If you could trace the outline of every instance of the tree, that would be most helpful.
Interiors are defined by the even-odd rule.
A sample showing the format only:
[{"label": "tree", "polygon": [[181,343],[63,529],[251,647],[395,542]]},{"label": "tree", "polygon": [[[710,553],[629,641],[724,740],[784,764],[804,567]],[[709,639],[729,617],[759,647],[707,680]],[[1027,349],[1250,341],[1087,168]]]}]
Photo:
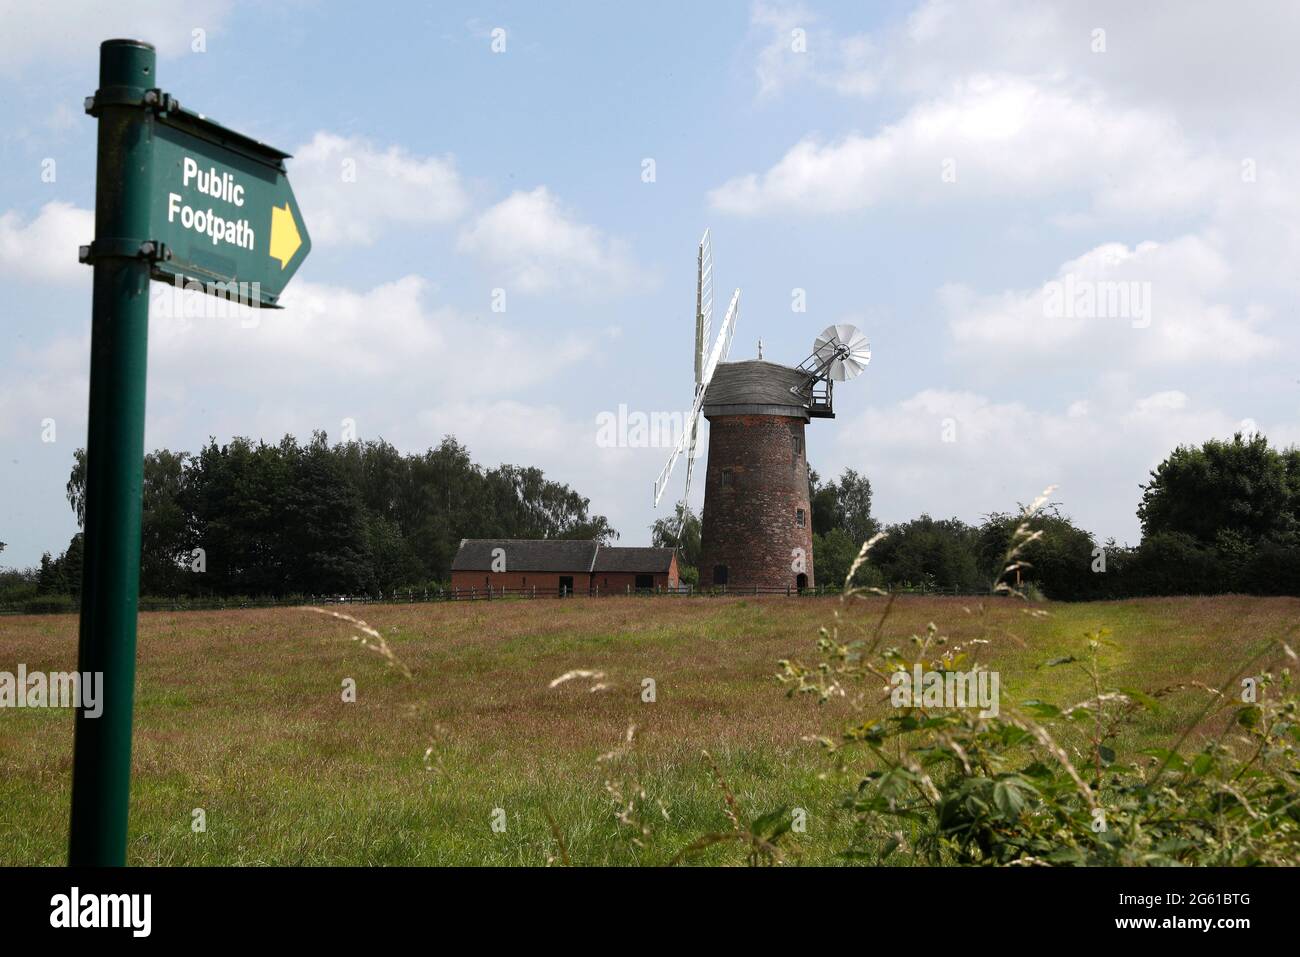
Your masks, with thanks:
[{"label": "tree", "polygon": [[[1020,581],[1035,584],[1046,597],[1059,600],[1077,600],[1103,597],[1118,572],[1113,568],[1102,573],[1096,543],[1090,533],[1074,525],[1068,517],[1061,515],[1056,504],[1047,504],[1028,520],[1029,529],[1040,536],[1022,547],[1017,558],[1023,565],[1020,569]],[[979,529],[976,547],[979,565],[986,585],[1004,579],[1005,561],[1016,530],[1025,519],[1022,512],[989,514]]]},{"label": "tree", "polygon": [[685,503],[680,502],[675,506],[675,515],[655,520],[651,527],[651,544],[656,547],[670,547],[678,549],[681,565],[698,570],[701,548],[701,524],[699,519]]},{"label": "tree", "polygon": [[1204,546],[1213,546],[1224,531],[1238,536],[1253,546],[1261,541],[1294,542],[1299,524],[1300,498],[1295,494],[1300,485],[1300,454],[1293,448],[1282,454],[1270,448],[1264,436],[1256,434],[1247,439],[1237,432],[1231,441],[1209,440],[1199,447],[1179,446],[1150,473],[1138,510],[1144,537],[1165,533],[1185,534]]},{"label": "tree", "polygon": [[880,527],[871,515],[871,487],[868,478],[847,467],[838,481],[821,484],[817,472],[810,470],[809,476],[813,534],[825,536],[834,528],[844,529],[851,538],[860,544],[870,538]]},{"label": "tree", "polygon": [[846,468],[836,486],[840,526],[847,532],[849,538],[860,545],[871,538],[880,527],[871,514],[872,492],[870,483],[865,475],[859,475],[854,469]]},{"label": "tree", "polygon": [[82,589],[84,558],[84,533],[77,531],[72,537],[66,550],[60,558],[61,572],[66,585],[67,592],[72,595],[79,596]]},{"label": "tree", "polygon": [[63,572],[62,563],[58,560],[52,558],[49,552],[44,552],[41,557],[37,582],[37,590],[40,595],[61,594],[67,593],[68,585]]},{"label": "tree", "polygon": [[812,529],[814,534],[825,535],[835,529],[842,527],[842,515],[839,503],[837,488],[832,483],[817,488],[812,494],[810,502],[812,517]]},{"label": "tree", "polygon": [[183,563],[187,555],[188,532],[188,517],[184,502],[187,453],[173,453],[164,449],[146,455],[144,465],[140,590],[146,594],[173,594],[181,588],[183,576],[189,574]]},{"label": "tree", "polygon": [[[405,456],[384,440],[330,445],[324,432],[315,432],[305,445],[288,435],[275,445],[236,436],[222,446],[213,438],[195,455],[158,450],[146,456],[143,499],[142,588],[146,593],[173,594],[183,592],[240,595],[383,592],[447,579],[453,557],[462,538],[571,538],[608,542],[618,537],[604,516],[591,514],[589,500],[566,485],[547,479],[540,469],[510,465],[484,470],[473,463],[466,448],[449,435],[436,449]],[[84,521],[85,453],[78,449],[66,488],[72,510]],[[45,580],[51,588],[70,573],[71,557],[81,549],[79,538],[64,558],[48,560]],[[206,570],[199,575],[187,569],[194,549],[202,549]]]},{"label": "tree", "polygon": [[889,526],[884,537],[871,551],[869,559],[889,584],[972,590],[988,585],[979,571],[976,555],[976,530],[957,519],[934,519],[924,513],[919,519]]},{"label": "tree", "polygon": [[85,512],[86,453],[84,448],[79,448],[74,451],[74,461],[68,481],[65,487],[67,499],[74,512],[79,527],[84,527]]},{"label": "tree", "polygon": [[[833,528],[824,535],[814,534],[813,545],[816,579],[820,586],[841,587],[861,548],[861,543],[857,543],[844,528]],[[879,569],[865,561],[855,575],[852,584],[856,586],[873,586],[881,584],[883,580]]]}]

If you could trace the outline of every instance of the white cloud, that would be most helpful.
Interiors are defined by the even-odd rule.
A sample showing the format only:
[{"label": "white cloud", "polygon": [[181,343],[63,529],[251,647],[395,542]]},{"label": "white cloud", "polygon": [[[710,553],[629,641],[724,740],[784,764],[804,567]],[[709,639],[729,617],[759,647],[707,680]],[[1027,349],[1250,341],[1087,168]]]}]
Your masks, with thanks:
[{"label": "white cloud", "polygon": [[[151,373],[186,384],[191,394],[200,386],[220,386],[225,393],[259,394],[270,381],[278,387],[315,388],[330,395],[355,395],[357,403],[415,400],[420,408],[431,394],[451,397],[514,394],[539,383],[588,356],[591,348],[578,337],[529,336],[506,324],[475,319],[447,306],[430,306],[431,284],[417,276],[411,275],[360,292],[342,287],[299,281],[290,286],[282,300],[283,310],[259,310],[254,316],[256,324],[236,318],[197,317],[156,297],[151,314]],[[493,355],[528,353],[534,361],[505,369],[486,360]],[[201,295],[186,293],[185,300],[201,308],[215,301]]]},{"label": "white cloud", "polygon": [[[1156,2],[1137,4],[1124,0],[1099,0],[1086,4],[1060,0],[924,0],[906,16],[866,35],[847,32],[797,6],[755,4],[750,27],[768,41],[754,56],[760,92],[769,92],[801,79],[863,98],[879,95],[930,96],[948,89],[955,80],[980,73],[1006,72],[1041,78],[1067,76],[1091,84],[1118,100],[1131,99],[1175,110],[1186,123],[1218,133],[1225,115],[1266,128],[1300,96],[1300,75],[1294,70],[1291,52],[1300,40],[1300,7],[1263,0],[1238,0],[1229,11],[1214,3]],[[810,29],[809,53],[801,60],[777,55],[788,48],[788,26],[795,23]]]},{"label": "white cloud", "polygon": [[1237,176],[1236,162],[1193,154],[1174,121],[1166,115],[1133,108],[1118,109],[1097,94],[1008,75],[978,75],[962,81],[949,92],[914,106],[898,121],[869,136],[854,132],[829,143],[807,136],[766,172],[736,177],[709,193],[713,207],[737,215],[845,213],[884,203],[939,202],[978,198],[1035,199],[1065,191],[1084,191],[1102,211],[1124,214],[1185,210],[1202,201],[1214,180]]},{"label": "white cloud", "polygon": [[866,97],[874,94],[882,87],[877,65],[883,57],[873,38],[866,34],[838,35],[821,17],[802,5],[783,5],[759,2],[753,5],[750,18],[751,32],[758,40],[759,48],[755,56],[755,70],[760,98],[769,97],[801,82],[809,81],[847,95]]},{"label": "white cloud", "polygon": [[1216,298],[1226,294],[1232,268],[1221,250],[1201,236],[1187,235],[1167,243],[1144,242],[1131,249],[1120,243],[1107,243],[1063,264],[1054,278],[1038,288],[979,296],[962,285],[950,284],[941,290],[953,344],[967,363],[999,365],[1039,364],[1053,361],[1074,366],[1091,357],[1111,369],[1161,363],[1210,362],[1242,362],[1266,356],[1279,347],[1277,341],[1258,330],[1267,314],[1262,308],[1251,308],[1244,317]]},{"label": "white cloud", "polygon": [[758,80],[760,96],[767,96],[777,92],[811,71],[813,61],[818,55],[818,45],[815,41],[810,49],[795,50],[795,30],[802,30],[806,35],[818,19],[802,5],[780,6],[760,2],[754,4],[751,13],[751,26],[755,33],[764,37],[765,41],[755,59],[755,73]]},{"label": "white cloud", "polygon": [[623,242],[604,236],[596,227],[578,221],[544,185],[527,192],[517,191],[487,210],[461,232],[458,249],[480,257],[499,274],[503,288],[515,287],[528,294],[562,290],[616,293],[640,287],[645,281]]},{"label": "white cloud", "polygon": [[975,392],[928,389],[892,405],[874,407],[840,424],[830,464],[863,467],[872,480],[875,503],[886,521],[906,520],[923,512],[975,522],[990,511],[1011,511],[1050,485],[1059,486],[1052,498],[1083,526],[1104,539],[1110,537],[1136,542],[1139,536],[1136,509],[1147,474],[1179,444],[1229,436],[1240,427],[1240,421],[1177,390],[1138,396],[1103,388],[1088,400],[1079,400],[1057,409],[1037,410],[1019,401],[997,401]]},{"label": "white cloud", "polygon": [[89,377],[89,334],[60,336],[36,348],[20,345],[14,348],[12,366],[5,389],[0,390],[0,437],[11,440],[23,437],[34,439],[41,434],[44,419],[54,419],[57,440],[84,444]]},{"label": "white cloud", "polygon": [[0,73],[14,74],[31,63],[54,61],[64,68],[68,61],[83,62],[91,72],[98,61],[98,46],[105,38],[138,38],[153,43],[161,57],[173,57],[190,51],[194,28],[206,30],[209,40],[224,30],[232,5],[231,0],[196,0],[182,4],[169,0],[136,0],[130,3],[107,3],[100,0],[48,0],[36,3],[25,0],[0,0]]},{"label": "white cloud", "polygon": [[298,148],[292,161],[291,177],[302,207],[310,210],[309,227],[314,244],[371,245],[389,225],[439,225],[456,221],[469,209],[469,199],[452,157],[415,157],[395,145],[383,150],[360,138],[347,138],[321,131],[308,143]]},{"label": "white cloud", "polygon": [[[1218,134],[1227,115],[1237,124],[1262,122],[1273,127],[1277,110],[1289,108],[1300,95],[1300,80],[1290,52],[1300,40],[1300,7],[1261,0],[1239,0],[1228,9],[1213,3],[1156,2],[1136,4],[1122,0],[1099,0],[1086,5],[1060,0],[928,0],[903,22],[877,38],[883,51],[878,70],[899,91],[925,94],[945,87],[954,77],[995,70],[1045,77],[1065,75],[1092,83],[1117,100],[1131,100],[1176,111],[1184,123]],[[1095,52],[1094,30],[1104,30],[1104,52]]]},{"label": "white cloud", "polygon": [[26,222],[17,212],[9,211],[0,216],[0,271],[11,275],[51,282],[90,280],[91,269],[78,261],[79,246],[90,243],[94,236],[94,214],[65,202],[53,201],[44,205],[35,217]]}]

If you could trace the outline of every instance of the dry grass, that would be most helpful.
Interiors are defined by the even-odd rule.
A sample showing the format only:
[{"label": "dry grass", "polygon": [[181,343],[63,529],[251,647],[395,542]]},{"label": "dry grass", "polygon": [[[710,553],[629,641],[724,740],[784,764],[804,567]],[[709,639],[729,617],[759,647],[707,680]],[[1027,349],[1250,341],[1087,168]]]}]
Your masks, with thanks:
[{"label": "dry grass", "polygon": [[[777,599],[617,599],[381,606],[352,609],[379,633],[363,646],[354,624],[298,609],[146,614],[140,620],[131,859],[133,863],[540,863],[571,858],[576,863],[665,862],[699,835],[731,827],[703,752],[711,754],[742,807],[752,815],[779,805],[807,807],[811,825],[795,842],[796,860],[831,862],[849,826],[831,811],[846,783],[822,776],[828,767],[805,737],[835,731],[843,712],[784,697],[773,677],[778,658],[811,658],[817,629],[830,621],[838,601]],[[1120,646],[1105,663],[1129,684],[1150,689],[1193,680],[1215,685],[1264,638],[1283,633],[1300,617],[1300,600],[1227,597],[1046,606],[1049,616],[1031,616],[1014,600],[990,599],[991,638],[979,658],[1002,672],[1004,696],[1072,701],[1089,693],[1078,674],[1035,667],[1088,630],[1109,626]],[[71,759],[72,715],[55,711],[0,711],[0,864],[57,863],[63,860]],[[0,670],[75,668],[75,616],[0,618]],[[897,643],[934,621],[956,642],[984,631],[971,599],[905,598],[897,602],[886,625],[886,643]],[[646,841],[631,841],[617,818],[605,783],[630,777],[668,812]],[[1194,705],[1189,701],[1130,733],[1130,748],[1165,742]],[[637,725],[636,742],[609,762],[597,762],[623,742],[631,723]],[[509,824],[504,835],[488,827],[494,808],[505,808]],[[208,832],[191,833],[191,809],[207,810]],[[881,607],[874,599],[853,613],[872,626]],[[643,704],[640,683],[654,677],[658,700]],[[357,703],[341,701],[343,679],[356,680]],[[571,671],[603,672],[557,684],[551,682]],[[724,847],[704,859],[729,860]]]}]

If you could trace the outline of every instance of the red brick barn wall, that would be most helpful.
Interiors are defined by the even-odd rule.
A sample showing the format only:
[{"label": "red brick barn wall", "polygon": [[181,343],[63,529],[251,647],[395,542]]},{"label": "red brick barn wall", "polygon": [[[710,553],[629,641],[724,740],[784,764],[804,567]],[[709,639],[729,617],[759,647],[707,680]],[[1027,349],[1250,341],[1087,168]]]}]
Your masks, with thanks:
[{"label": "red brick barn wall", "polygon": [[[798,573],[793,568],[796,548],[804,551],[808,587],[814,585],[811,513],[803,418],[763,415],[711,416],[702,528],[700,586],[712,587],[714,566],[728,566],[728,587],[795,588]],[[723,469],[731,470],[731,484],[723,486]],[[804,525],[797,526],[797,509],[803,509]]]},{"label": "red brick barn wall", "polygon": [[[535,588],[538,594],[559,594],[560,573],[550,572],[526,572],[452,571],[452,589],[484,591],[489,583],[495,591],[504,588],[514,590]],[[591,576],[587,571],[575,572],[565,574],[573,579],[574,594],[586,594],[591,584]]]},{"label": "red brick barn wall", "polygon": [[[597,571],[591,576],[593,585],[601,594],[614,593],[627,593],[629,588],[635,593],[637,573],[617,572],[603,572]],[[673,555],[667,572],[645,573],[640,574],[653,574],[655,588],[660,590],[675,589],[679,581],[676,555]]]},{"label": "red brick barn wall", "polygon": [[[630,587],[635,592],[637,575],[633,573],[615,572],[597,572],[592,575],[593,584],[602,594],[609,593],[626,593]],[[663,573],[653,574],[655,588],[662,590],[668,586],[669,576]]]}]

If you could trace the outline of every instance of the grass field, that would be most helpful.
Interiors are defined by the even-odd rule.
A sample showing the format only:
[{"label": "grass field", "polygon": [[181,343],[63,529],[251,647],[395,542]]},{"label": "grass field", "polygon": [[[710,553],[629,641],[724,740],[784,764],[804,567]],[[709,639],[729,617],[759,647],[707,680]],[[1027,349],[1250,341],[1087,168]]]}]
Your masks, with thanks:
[{"label": "grass field", "polygon": [[[140,616],[130,864],[544,864],[567,857],[574,864],[665,863],[699,836],[729,828],[724,796],[702,751],[707,751],[745,815],[785,805],[807,810],[807,831],[793,836],[791,861],[835,864],[851,827],[835,805],[854,779],[838,776],[809,735],[835,734],[848,718],[845,704],[787,697],[774,677],[780,658],[814,660],[817,631],[841,606],[837,599],[610,599],[378,606],[351,609],[377,628],[411,677],[356,640],[356,627],[303,609],[154,613]],[[1083,633],[1106,625],[1119,646],[1102,657],[1119,685],[1150,689],[1193,680],[1217,686],[1263,642],[1288,632],[1300,618],[1300,600],[1229,597],[1032,606],[1048,613],[1037,617],[1013,600],[950,598],[899,599],[884,627],[891,643],[901,643],[932,621],[955,640],[989,634],[978,659],[1001,674],[1003,701],[1042,698],[1069,705],[1089,695],[1086,677],[1074,669],[1037,667],[1057,653],[1077,650]],[[0,709],[0,864],[57,864],[65,861],[73,724],[69,711]],[[73,670],[77,623],[74,616],[0,617],[0,670]],[[1174,696],[1164,712],[1124,734],[1119,752],[1168,744],[1204,700],[1191,694]],[[627,799],[644,788],[650,833],[620,822],[607,783]],[[691,860],[725,864],[743,859],[737,847],[718,844]],[[852,610],[848,626],[878,619],[884,599],[871,599]],[[576,668],[604,673],[550,687],[552,680]],[[342,701],[342,682],[355,679],[357,702]],[[195,807],[206,812],[206,832],[190,828]],[[642,702],[644,678],[656,681],[656,701]],[[504,811],[505,832],[492,828],[495,809]]]}]

